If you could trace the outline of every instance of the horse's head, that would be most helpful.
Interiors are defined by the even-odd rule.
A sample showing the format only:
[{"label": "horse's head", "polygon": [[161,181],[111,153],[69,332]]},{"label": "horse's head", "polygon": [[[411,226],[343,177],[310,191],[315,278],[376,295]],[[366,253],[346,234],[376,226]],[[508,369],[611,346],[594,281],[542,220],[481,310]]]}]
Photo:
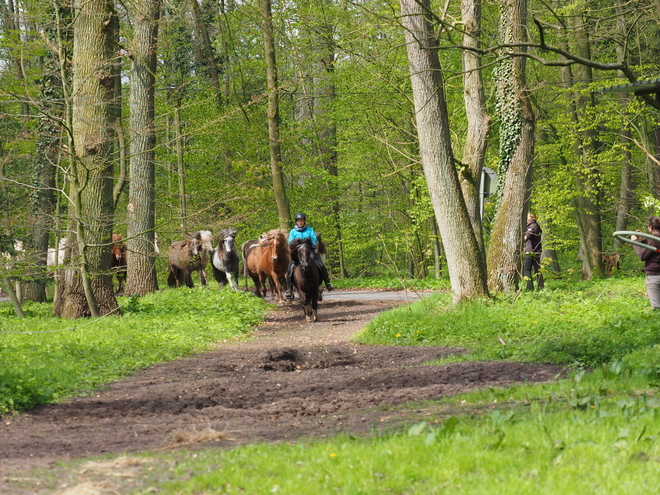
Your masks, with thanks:
[{"label": "horse's head", "polygon": [[189,236],[186,242],[191,256],[192,260],[199,258],[202,251],[203,246],[203,242],[201,232],[197,231],[189,235]]},{"label": "horse's head", "polygon": [[273,262],[278,262],[279,257],[282,253],[282,249],[286,249],[285,236],[282,230],[277,229],[273,229],[267,233],[266,239],[262,242],[262,246],[270,249],[271,258]]},{"label": "horse's head", "polygon": [[219,245],[222,244],[225,252],[230,252],[234,250],[235,238],[237,233],[234,228],[229,228],[221,231],[219,237]]},{"label": "horse's head", "polygon": [[291,251],[296,253],[297,258],[298,262],[302,268],[306,269],[308,267],[311,257],[311,253],[313,250],[311,241],[310,237],[305,239],[294,239],[290,245]]},{"label": "horse's head", "polygon": [[212,232],[207,230],[199,231],[200,235],[201,243],[201,250],[207,252],[211,251],[213,248],[212,244],[213,240],[212,236]]},{"label": "horse's head", "polygon": [[111,247],[112,256],[118,261],[122,259],[125,255],[126,248],[122,242],[122,234],[112,234],[112,241],[113,243]]}]

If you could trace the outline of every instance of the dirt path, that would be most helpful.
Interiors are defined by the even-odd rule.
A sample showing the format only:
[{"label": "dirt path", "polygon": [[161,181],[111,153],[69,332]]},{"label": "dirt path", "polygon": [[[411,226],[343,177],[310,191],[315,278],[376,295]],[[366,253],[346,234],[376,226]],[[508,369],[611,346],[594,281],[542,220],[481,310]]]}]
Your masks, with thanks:
[{"label": "dirt path", "polygon": [[359,301],[345,300],[323,301],[319,311],[320,322],[306,325],[298,304],[285,306],[272,313],[250,342],[220,344],[216,350],[147,369],[126,380],[113,383],[93,396],[74,399],[67,403],[40,407],[28,413],[4,419],[0,425],[0,492],[4,493],[2,480],[35,466],[46,466],[58,460],[110,453],[117,454],[182,446],[212,444],[224,447],[256,441],[281,441],[306,436],[322,437],[344,431],[358,434],[371,431],[375,427],[392,427],[407,421],[440,417],[453,412],[419,407],[396,408],[404,403],[434,399],[478,388],[507,385],[514,382],[550,380],[562,371],[560,367],[507,363],[460,363],[437,366],[416,366],[422,363],[461,350],[430,347],[359,346],[349,343],[349,338],[380,312],[402,303],[398,300]]}]

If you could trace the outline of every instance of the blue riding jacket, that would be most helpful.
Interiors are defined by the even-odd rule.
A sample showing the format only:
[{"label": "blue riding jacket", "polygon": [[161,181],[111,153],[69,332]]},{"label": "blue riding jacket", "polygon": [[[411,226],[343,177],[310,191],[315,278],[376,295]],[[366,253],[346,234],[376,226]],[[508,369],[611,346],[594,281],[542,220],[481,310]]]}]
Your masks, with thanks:
[{"label": "blue riding jacket", "polygon": [[288,240],[289,244],[295,239],[304,239],[309,238],[311,239],[312,247],[315,248],[318,241],[315,233],[313,229],[309,226],[305,226],[302,230],[297,227],[291,229]]}]

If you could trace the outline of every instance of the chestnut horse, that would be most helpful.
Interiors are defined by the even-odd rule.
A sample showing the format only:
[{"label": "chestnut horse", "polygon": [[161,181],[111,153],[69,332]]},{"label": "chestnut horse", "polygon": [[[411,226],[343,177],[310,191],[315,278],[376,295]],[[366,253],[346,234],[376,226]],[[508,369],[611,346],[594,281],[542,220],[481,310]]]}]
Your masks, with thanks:
[{"label": "chestnut horse", "polygon": [[267,277],[271,291],[271,302],[277,295],[277,303],[281,305],[284,301],[282,294],[282,287],[286,285],[286,276],[290,260],[290,252],[287,240],[287,234],[282,230],[278,229],[274,229],[267,232],[266,238],[261,244],[261,257],[259,265],[259,271],[262,287],[264,286]]},{"label": "chestnut horse", "polygon": [[255,287],[255,295],[259,297],[265,297],[266,293],[266,287],[261,285],[261,281],[259,275],[259,266],[261,258],[261,244],[266,238],[267,233],[262,233],[259,239],[251,239],[242,244],[242,254],[245,282],[245,289],[248,290],[248,276],[253,280]]},{"label": "chestnut horse", "polygon": [[298,261],[293,272],[293,279],[294,283],[297,288],[301,303],[307,323],[317,321],[317,312],[320,295],[319,287],[322,281],[321,272],[319,265],[312,257],[313,250],[310,238],[305,239],[294,239],[290,245],[291,253]]},{"label": "chestnut horse", "polygon": [[127,273],[127,266],[126,247],[122,241],[122,234],[112,234],[112,242],[111,251],[112,255],[111,262],[111,269],[113,273],[117,277],[118,285],[116,293],[119,294],[123,293],[123,287],[126,281]]}]

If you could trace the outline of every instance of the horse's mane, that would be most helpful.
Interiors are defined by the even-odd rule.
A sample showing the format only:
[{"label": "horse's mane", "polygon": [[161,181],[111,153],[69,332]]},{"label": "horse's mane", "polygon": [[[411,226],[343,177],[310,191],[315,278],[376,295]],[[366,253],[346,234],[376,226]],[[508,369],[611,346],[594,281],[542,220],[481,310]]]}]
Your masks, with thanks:
[{"label": "horse's mane", "polygon": [[212,235],[211,231],[205,230],[201,231],[197,231],[189,234],[189,238],[193,238],[199,241],[202,247],[205,251],[210,251],[212,248]]},{"label": "horse's mane", "polygon": [[236,237],[237,232],[235,228],[231,227],[230,227],[220,231],[219,236],[219,238],[221,241],[229,237]]},{"label": "horse's mane", "polygon": [[262,246],[269,246],[272,241],[276,240],[282,243],[286,243],[286,234],[283,230],[279,229],[273,229],[267,232],[266,237],[262,242]]},{"label": "horse's mane", "polygon": [[320,255],[326,255],[327,253],[327,248],[321,237],[321,233],[317,232],[316,233],[317,241],[317,245],[316,249]]},{"label": "horse's mane", "polygon": [[293,239],[289,246],[292,251],[298,249],[304,245],[308,245],[307,246],[310,250],[313,249],[312,246],[311,238],[306,238],[302,239],[298,238],[297,239]]}]

